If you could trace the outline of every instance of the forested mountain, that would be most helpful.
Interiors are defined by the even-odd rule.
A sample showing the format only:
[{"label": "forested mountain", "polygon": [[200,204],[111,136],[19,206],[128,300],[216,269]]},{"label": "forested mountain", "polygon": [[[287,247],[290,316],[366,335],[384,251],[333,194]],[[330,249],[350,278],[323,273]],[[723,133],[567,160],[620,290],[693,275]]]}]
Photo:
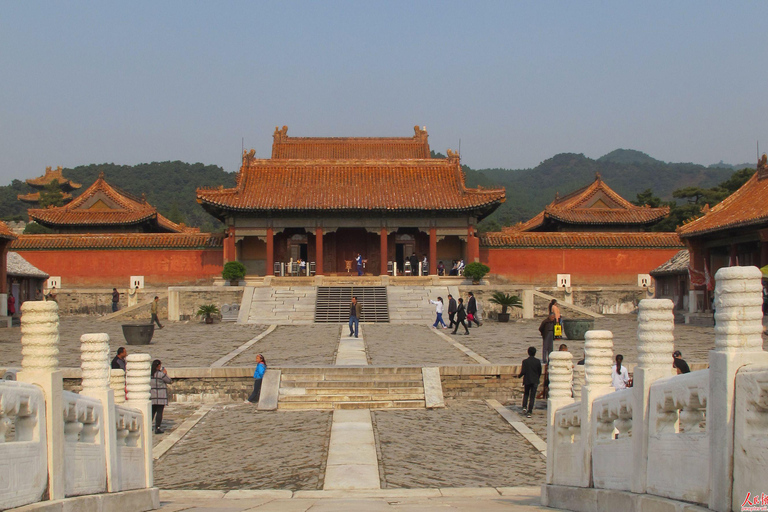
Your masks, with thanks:
[{"label": "forested mountain", "polygon": [[[195,189],[202,186],[213,187],[235,187],[235,173],[225,172],[221,167],[199,163],[191,164],[178,161],[172,162],[156,162],[131,166],[111,164],[95,164],[68,169],[64,169],[64,176],[72,181],[83,184],[82,188],[71,192],[75,197],[88,188],[98,177],[100,172],[104,172],[107,183],[138,196],[145,194],[148,202],[157,208],[159,212],[175,222],[183,222],[191,226],[199,226],[205,231],[221,229],[222,224],[204,211],[196,202]],[[26,210],[30,205],[17,200],[16,195],[34,190],[23,181],[15,180],[10,186],[0,187],[0,215],[3,219],[22,218],[26,221]]]},{"label": "forested mountain", "polygon": [[[663,201],[674,201],[673,192],[679,189],[692,188],[709,189],[725,181],[738,169],[755,166],[744,164],[736,166],[720,163],[708,167],[690,163],[665,163],[638,151],[619,149],[595,160],[580,154],[566,153],[556,155],[531,169],[472,169],[464,165],[468,186],[506,187],[507,200],[482,226],[487,229],[527,220],[539,212],[554,199],[556,192],[566,194],[591,183],[598,171],[608,185],[628,200],[635,200],[638,194],[649,191]],[[147,201],[172,220],[207,230],[219,230],[223,225],[206,213],[196,202],[195,189],[202,186],[234,187],[236,174],[225,172],[220,166],[193,164],[176,161],[172,162],[156,162],[131,166],[111,164],[93,164],[64,170],[64,176],[84,186],[72,193],[76,196],[92,184],[103,170],[109,183],[136,195],[146,194]],[[21,180],[15,180],[9,185],[0,187],[0,218],[26,220],[26,211],[29,205],[16,199],[17,195],[34,190]],[[445,157],[439,153],[433,153],[433,157]]]},{"label": "forested mountain", "polygon": [[595,173],[600,173],[604,181],[613,189],[628,200],[634,200],[638,194],[649,189],[664,201],[673,200],[673,191],[686,187],[711,188],[729,178],[736,168],[746,167],[705,166],[689,163],[665,163],[635,150],[616,150],[596,160],[590,159],[581,154],[565,153],[556,155],[531,169],[518,170],[496,169],[473,170],[465,167],[468,185],[489,187],[502,186],[506,188],[507,200],[485,223],[507,225],[526,220],[538,213],[555,198],[557,192],[564,195],[587,185],[595,179]]}]

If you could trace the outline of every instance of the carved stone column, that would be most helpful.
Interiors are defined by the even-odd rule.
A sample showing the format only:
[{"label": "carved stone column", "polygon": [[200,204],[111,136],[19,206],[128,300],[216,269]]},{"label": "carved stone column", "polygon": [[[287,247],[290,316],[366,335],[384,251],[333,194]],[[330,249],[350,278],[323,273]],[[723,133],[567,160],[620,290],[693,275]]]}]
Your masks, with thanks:
[{"label": "carved stone column", "polygon": [[153,487],[153,466],[152,449],[153,445],[152,436],[153,432],[150,393],[151,386],[150,382],[151,358],[149,354],[129,354],[126,358],[126,373],[127,405],[143,411],[143,434],[146,483],[147,487]]},{"label": "carved stone column", "polygon": [[632,425],[633,465],[632,492],[644,493],[646,489],[647,455],[649,419],[650,413],[648,404],[651,384],[659,379],[673,375],[672,369],[674,345],[674,304],[669,299],[646,299],[640,301],[639,306],[637,331],[638,335],[638,362],[633,374],[633,412]]},{"label": "carved stone column", "polygon": [[105,333],[98,333],[94,334],[85,334],[81,336],[81,350],[82,390],[82,394],[88,395],[92,391],[101,391],[109,389],[110,379],[109,354],[109,336]]},{"label": "carved stone column", "polygon": [[[718,511],[737,510],[744,496],[732,496],[734,441],[734,402],[736,373],[742,367],[749,365],[768,364],[768,354],[762,350],[762,272],[756,267],[728,267],[717,270],[714,306],[715,310],[715,348],[709,355],[710,387],[707,408],[707,422],[710,438],[710,483],[711,487],[709,508]],[[733,504],[734,499],[740,503]]]},{"label": "carved stone column", "polygon": [[550,384],[549,385],[549,398],[572,398],[573,366],[573,357],[570,352],[560,351],[555,351],[550,354],[548,371]]},{"label": "carved stone column", "polygon": [[121,369],[110,369],[110,387],[114,392],[115,403],[120,404],[125,403],[125,386],[126,384],[125,371]]},{"label": "carved stone column", "polygon": [[63,387],[62,373],[58,368],[59,320],[57,303],[52,301],[25,301],[21,307],[22,316],[21,320],[22,370],[17,377],[19,381],[38,385],[44,392],[45,398],[46,436],[48,467],[49,499],[63,499],[65,495],[64,450]]}]

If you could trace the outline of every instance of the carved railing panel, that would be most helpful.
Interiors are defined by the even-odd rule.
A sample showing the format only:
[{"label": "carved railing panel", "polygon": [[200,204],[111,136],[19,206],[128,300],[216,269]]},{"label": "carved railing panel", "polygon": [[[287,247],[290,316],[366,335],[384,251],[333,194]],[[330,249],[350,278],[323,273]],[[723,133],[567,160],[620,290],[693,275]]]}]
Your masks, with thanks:
[{"label": "carved railing panel", "polygon": [[40,501],[46,489],[48,480],[46,435],[45,404],[43,392],[36,385],[9,381],[0,381],[0,508],[12,508]]},{"label": "carved railing panel", "polygon": [[115,422],[116,426],[118,478],[120,482],[119,489],[124,490],[136,489],[145,487],[144,438],[142,430],[143,420],[141,411],[125,406],[115,406]]},{"label": "carved railing panel", "polygon": [[64,452],[65,462],[65,492],[67,496],[101,493],[106,491],[106,458],[104,441],[103,409],[100,400],[65,391],[63,395],[64,438],[65,444]]},{"label": "carved railing panel", "polygon": [[709,389],[709,369],[657,380],[651,385],[649,404],[650,411],[648,433],[647,493],[707,505],[709,497],[709,444],[710,438],[706,412]]},{"label": "carved railing panel", "polygon": [[555,439],[557,456],[554,462],[554,483],[561,485],[579,485],[583,471],[583,437],[589,434],[586,432],[582,433],[581,409],[581,403],[577,402],[558,409],[555,414]]},{"label": "carved railing panel", "polygon": [[748,366],[742,368],[736,375],[735,417],[734,434],[733,489],[732,504],[733,510],[739,510],[750,492],[753,500],[756,493],[762,497],[768,481],[768,366]]},{"label": "carved railing panel", "polygon": [[592,473],[595,487],[622,490],[630,490],[632,482],[633,459],[632,429],[634,401],[632,389],[623,389],[597,398],[593,403],[591,428],[594,432],[592,452]]}]

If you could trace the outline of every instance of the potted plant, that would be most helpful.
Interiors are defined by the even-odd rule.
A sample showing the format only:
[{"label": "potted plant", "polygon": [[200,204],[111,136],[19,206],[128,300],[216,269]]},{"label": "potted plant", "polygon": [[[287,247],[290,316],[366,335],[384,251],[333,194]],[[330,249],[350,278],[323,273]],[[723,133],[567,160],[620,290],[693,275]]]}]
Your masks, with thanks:
[{"label": "potted plant", "polygon": [[237,286],[240,280],[244,278],[246,274],[246,269],[244,265],[238,261],[230,261],[225,264],[223,268],[222,275],[222,279],[229,281],[232,286]]},{"label": "potted plant", "polygon": [[219,309],[216,305],[212,304],[208,304],[206,305],[201,305],[197,312],[197,316],[204,316],[205,324],[213,324],[213,319],[212,315],[217,315],[220,313]]},{"label": "potted plant", "polygon": [[474,262],[467,265],[464,270],[464,276],[470,278],[473,284],[479,284],[480,280],[491,270],[488,266],[478,262]]},{"label": "potted plant", "polygon": [[498,315],[498,322],[508,322],[510,317],[507,309],[511,307],[522,308],[522,302],[519,296],[509,294],[499,291],[495,291],[489,301],[490,302],[502,306],[502,311]]}]

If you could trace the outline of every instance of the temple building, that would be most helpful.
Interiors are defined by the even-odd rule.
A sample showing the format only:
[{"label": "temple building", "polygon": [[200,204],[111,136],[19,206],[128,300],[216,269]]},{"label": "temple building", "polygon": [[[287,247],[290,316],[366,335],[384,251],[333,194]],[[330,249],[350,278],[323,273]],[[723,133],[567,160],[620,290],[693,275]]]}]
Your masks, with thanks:
[{"label": "temple building", "polygon": [[633,204],[622,197],[607,185],[598,172],[593,183],[561,197],[557,194],[553,202],[546,206],[544,210],[527,222],[513,226],[511,230],[530,232],[587,232],[591,231],[608,232],[641,232],[666,217],[670,211],[669,207],[652,208],[648,206],[641,207]]},{"label": "temple building", "polygon": [[683,246],[676,233],[647,232],[648,228],[669,214],[669,208],[640,207],[632,204],[610,188],[598,174],[593,183],[564,196],[558,196],[541,212],[528,221],[481,236],[481,260],[492,268],[492,272],[516,283],[541,285],[545,283],[560,286],[564,282],[573,285],[639,285],[649,278],[648,273],[676,254]]},{"label": "temple building", "polygon": [[490,214],[505,200],[505,189],[473,189],[467,187],[458,154],[448,150],[448,158],[431,158],[426,129],[416,126],[412,137],[369,138],[353,137],[338,138],[292,137],[287,135],[287,126],[274,131],[271,159],[257,159],[253,150],[244,154],[235,188],[197,189],[197,201],[211,214],[227,225],[227,237],[224,244],[224,261],[239,260],[252,276],[273,274],[276,263],[300,259],[314,263],[315,274],[347,274],[358,253],[366,261],[365,274],[386,275],[394,262],[402,270],[405,259],[415,252],[420,260],[426,255],[433,273],[437,262],[454,260],[477,261],[480,252],[476,224]]},{"label": "temple building", "polygon": [[46,168],[44,176],[25,180],[27,184],[38,190],[38,192],[17,195],[17,199],[22,201],[35,204],[39,202],[40,198],[40,192],[56,180],[62,193],[62,198],[64,202],[69,202],[72,198],[71,192],[82,187],[82,185],[71,181],[63,176],[63,170],[61,166],[57,167],[54,171],[50,166]]},{"label": "temple building", "polygon": [[29,219],[52,229],[57,233],[169,233],[198,232],[200,228],[191,228],[173,222],[160,214],[155,207],[147,203],[144,197],[138,198],[107,183],[102,172],[96,181],[77,198],[64,206],[28,210]]},{"label": "temple building", "polygon": [[679,227],[677,232],[688,248],[690,253],[689,271],[690,275],[690,285],[689,312],[708,310],[713,296],[715,272],[722,267],[733,266],[752,266],[763,267],[768,265],[768,158],[764,153],[757,165],[756,172],[742,187],[718,204],[711,208],[705,207],[702,216]]}]

